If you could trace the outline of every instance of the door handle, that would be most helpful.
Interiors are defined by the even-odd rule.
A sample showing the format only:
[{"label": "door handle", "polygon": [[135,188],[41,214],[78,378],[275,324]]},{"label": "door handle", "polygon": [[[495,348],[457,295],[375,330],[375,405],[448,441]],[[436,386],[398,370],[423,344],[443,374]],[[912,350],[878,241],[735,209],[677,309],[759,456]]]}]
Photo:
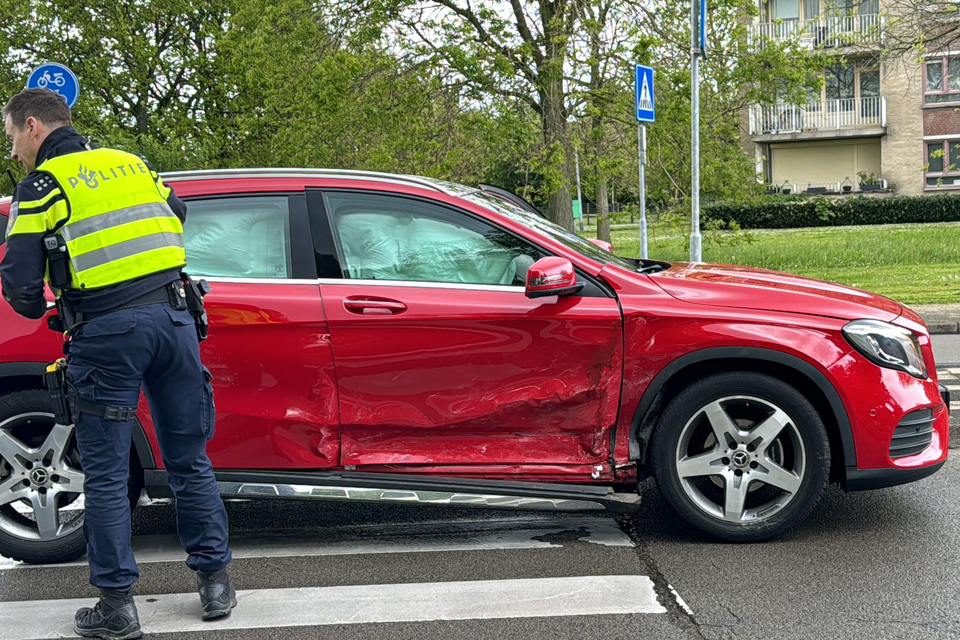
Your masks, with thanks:
[{"label": "door handle", "polygon": [[349,312],[362,315],[392,315],[401,313],[407,310],[407,306],[403,303],[399,301],[385,298],[363,297],[348,297],[343,300],[344,308]]}]

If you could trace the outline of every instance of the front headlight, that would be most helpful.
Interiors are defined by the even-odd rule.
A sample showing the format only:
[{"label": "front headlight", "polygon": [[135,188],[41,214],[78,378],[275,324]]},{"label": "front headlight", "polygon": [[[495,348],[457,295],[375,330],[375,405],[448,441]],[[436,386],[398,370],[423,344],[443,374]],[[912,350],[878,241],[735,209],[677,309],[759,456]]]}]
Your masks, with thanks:
[{"label": "front headlight", "polygon": [[923,379],[927,377],[921,349],[916,335],[909,330],[884,322],[873,320],[856,320],[847,324],[842,330],[844,336],[851,345],[868,359],[879,366],[903,371],[915,377]]}]

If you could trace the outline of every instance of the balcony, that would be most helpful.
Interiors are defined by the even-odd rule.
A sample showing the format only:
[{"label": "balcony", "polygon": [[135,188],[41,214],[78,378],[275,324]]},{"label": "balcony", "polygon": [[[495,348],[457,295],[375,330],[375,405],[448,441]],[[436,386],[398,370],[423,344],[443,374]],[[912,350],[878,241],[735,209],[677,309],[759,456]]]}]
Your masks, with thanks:
[{"label": "balcony", "polygon": [[874,136],[885,134],[886,122],[886,100],[884,96],[815,101],[799,105],[780,104],[768,105],[751,105],[749,112],[749,130],[754,142],[769,142],[796,139],[817,139],[847,137]]},{"label": "balcony", "polygon": [[875,44],[881,41],[885,17],[878,14],[852,14],[840,16],[822,16],[808,20],[779,20],[751,25],[749,33],[749,43],[752,49],[760,47],[767,41],[783,42],[796,41],[811,49],[822,48],[837,48]]}]

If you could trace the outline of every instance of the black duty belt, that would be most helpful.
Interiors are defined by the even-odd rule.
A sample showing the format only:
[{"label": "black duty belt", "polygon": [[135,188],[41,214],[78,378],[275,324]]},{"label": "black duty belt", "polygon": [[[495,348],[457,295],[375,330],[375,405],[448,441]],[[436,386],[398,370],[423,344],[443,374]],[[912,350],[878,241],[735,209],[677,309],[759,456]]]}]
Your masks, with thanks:
[{"label": "black duty belt", "polygon": [[177,283],[173,282],[160,288],[147,293],[128,302],[108,310],[91,313],[85,313],[77,314],[83,323],[102,316],[116,312],[125,309],[153,304],[166,302],[174,306],[179,306],[175,299],[180,297],[175,291],[174,285]]},{"label": "black duty belt", "polygon": [[183,284],[177,280],[120,305],[107,310],[89,313],[75,313],[61,297],[57,302],[58,316],[48,316],[47,321],[48,326],[55,331],[72,333],[76,328],[89,321],[99,317],[125,309],[161,303],[166,303],[179,310],[183,310],[188,308],[186,297]]}]

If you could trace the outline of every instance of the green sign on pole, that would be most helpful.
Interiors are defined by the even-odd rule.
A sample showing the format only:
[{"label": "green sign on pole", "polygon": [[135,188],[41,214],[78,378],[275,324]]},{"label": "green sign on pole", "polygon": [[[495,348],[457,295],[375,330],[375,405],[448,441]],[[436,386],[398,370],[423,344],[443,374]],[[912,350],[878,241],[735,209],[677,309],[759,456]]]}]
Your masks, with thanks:
[{"label": "green sign on pole", "polygon": [[581,206],[581,202],[577,199],[572,200],[573,214],[574,220],[582,218]]}]

